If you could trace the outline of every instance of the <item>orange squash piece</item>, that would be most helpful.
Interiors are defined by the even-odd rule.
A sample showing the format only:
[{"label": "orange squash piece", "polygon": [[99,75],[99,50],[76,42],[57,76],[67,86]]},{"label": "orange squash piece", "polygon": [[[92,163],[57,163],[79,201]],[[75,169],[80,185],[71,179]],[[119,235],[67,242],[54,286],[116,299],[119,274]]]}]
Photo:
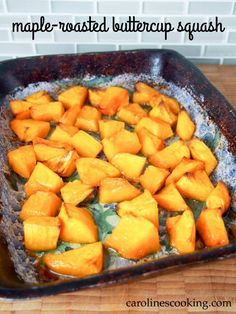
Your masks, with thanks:
[{"label": "orange squash piece", "polygon": [[44,261],[48,268],[55,272],[60,274],[78,277],[83,277],[96,274],[101,272],[103,268],[103,247],[101,242],[96,242],[98,243],[89,244],[82,247],[65,252],[61,254],[48,254],[44,257]]},{"label": "orange squash piece", "polygon": [[173,136],[173,132],[170,125],[167,123],[161,120],[148,117],[143,117],[138,123],[135,128],[135,132],[139,133],[139,131],[143,128],[147,129],[148,131],[159,138],[164,140]]},{"label": "orange squash piece", "polygon": [[86,105],[82,107],[82,108],[78,115],[78,117],[75,124],[79,129],[87,131],[98,132],[98,122],[101,118],[101,113],[95,108],[91,106]]},{"label": "orange squash piece", "polygon": [[67,89],[60,94],[59,93],[58,100],[63,104],[66,109],[68,109],[74,106],[78,106],[82,107],[87,97],[87,88],[80,86],[72,86],[72,87]]},{"label": "orange squash piece", "polygon": [[171,125],[172,127],[177,121],[177,116],[169,109],[168,105],[166,105],[162,100],[157,106],[153,107],[153,109],[149,112],[149,116],[152,118],[157,118]]},{"label": "orange squash piece", "polygon": [[125,153],[136,154],[140,151],[141,147],[137,134],[126,130],[124,129],[117,133],[113,136],[109,138],[106,138],[102,140],[103,150],[106,156],[109,161],[113,158],[113,156],[119,153]]},{"label": "orange squash piece", "polygon": [[61,205],[61,201],[60,199],[55,193],[49,192],[38,191],[30,196],[25,202],[20,212],[20,216],[21,220],[25,220],[31,217],[47,216],[50,217],[56,216],[57,212],[59,209]]},{"label": "orange squash piece", "polygon": [[159,96],[160,94],[156,89],[152,87],[145,83],[141,82],[137,82],[135,85],[136,90],[141,93],[145,93],[153,96]]},{"label": "orange squash piece", "polygon": [[20,120],[30,119],[31,117],[30,110],[25,110],[27,111],[24,111],[20,113],[18,113],[15,117],[15,119]]},{"label": "orange squash piece", "polygon": [[144,190],[144,193],[143,193],[129,201],[124,201],[118,204],[117,211],[118,215],[122,217],[124,216],[131,215],[137,217],[143,217],[150,221],[158,228],[159,224],[158,217],[158,208],[156,200],[152,197],[151,193],[147,190]]},{"label": "orange squash piece", "polygon": [[133,101],[134,103],[143,104],[149,104],[150,106],[151,99],[154,97],[160,97],[161,94],[155,89],[146,84],[142,82],[139,82],[135,84],[136,90],[133,94]]},{"label": "orange squash piece", "polygon": [[101,180],[99,188],[99,202],[103,204],[106,204],[119,202],[127,200],[130,200],[137,196],[141,193],[138,189],[129,183],[126,179],[120,178],[106,178],[102,180]]},{"label": "orange squash piece", "polygon": [[123,88],[111,86],[106,89],[104,96],[103,96],[99,105],[99,108],[102,114],[110,116],[114,115],[119,109],[128,105],[129,101],[129,95],[127,90]]},{"label": "orange squash piece", "polygon": [[220,208],[222,214],[223,214],[229,209],[230,203],[230,197],[229,192],[226,185],[221,181],[219,181],[214,189],[209,195],[206,201],[207,207],[210,208]]},{"label": "orange squash piece", "polygon": [[183,140],[185,141],[189,141],[192,137],[195,131],[195,127],[196,128],[194,123],[188,114],[185,110],[181,110],[178,115],[176,130],[177,135]]},{"label": "orange squash piece", "polygon": [[141,128],[137,133],[140,143],[142,147],[141,151],[145,156],[149,156],[154,154],[158,151],[163,149],[164,147],[164,141],[151,133],[145,128]]},{"label": "orange squash piece", "polygon": [[26,101],[34,104],[40,105],[48,103],[52,101],[52,100],[49,94],[45,91],[39,91],[37,92],[36,92],[26,97]]},{"label": "orange squash piece", "polygon": [[148,220],[142,217],[123,216],[117,226],[113,229],[112,234],[108,236],[105,242],[105,247],[114,249],[123,257],[129,259],[138,260],[152,253],[154,253],[160,250],[159,236],[157,228]]},{"label": "orange squash piece", "polygon": [[75,243],[93,243],[98,241],[98,230],[96,225],[90,212],[85,208],[79,208],[74,206],[70,204],[62,204],[59,215],[61,222],[61,226],[60,239],[63,241]]},{"label": "orange squash piece", "polygon": [[167,169],[159,168],[151,165],[147,167],[143,175],[140,176],[140,182],[144,189],[147,189],[152,194],[156,193],[159,189],[161,189],[165,182],[165,180],[168,176],[169,175],[169,171]]},{"label": "orange squash piece", "polygon": [[135,103],[131,104],[130,103],[127,107],[123,107],[118,111],[117,115],[118,119],[119,119],[124,122],[131,125],[135,125],[139,122],[141,118],[146,117],[147,115],[146,111],[142,109],[142,108],[139,104]]},{"label": "orange squash piece", "polygon": [[65,111],[62,117],[60,118],[59,122],[63,125],[70,126],[74,126],[76,122],[76,120],[81,110],[81,106],[80,105],[76,105],[71,107],[66,111]]},{"label": "orange squash piece", "polygon": [[63,180],[55,173],[50,169],[47,167],[42,163],[38,162],[35,167],[29,179],[24,186],[27,197],[37,192],[38,191],[42,191],[58,193],[64,184]]},{"label": "orange squash piece", "polygon": [[143,105],[151,105],[151,100],[153,96],[147,93],[142,92],[138,92],[136,90],[133,94],[133,99],[132,99],[134,103],[137,103]]},{"label": "orange squash piece", "polygon": [[60,124],[56,126],[56,127],[53,131],[50,136],[50,140],[57,141],[65,144],[69,144],[72,145],[72,141],[71,140],[72,136],[76,134],[78,132],[78,128],[77,127]]},{"label": "orange squash piece", "polygon": [[161,96],[161,100],[165,103],[174,114],[178,114],[180,110],[180,106],[177,100],[169,96],[165,95],[162,94]]},{"label": "orange squash piece", "polygon": [[99,185],[101,180],[107,177],[119,177],[121,174],[119,170],[108,162],[105,161],[100,159],[94,158],[84,157],[82,157],[77,160],[76,165],[79,176],[82,182],[89,185],[93,186],[97,186]]},{"label": "orange squash piece", "polygon": [[112,136],[120,131],[124,129],[125,125],[125,123],[120,121],[112,120],[99,120],[98,123],[99,127],[99,131],[101,139],[108,138]]},{"label": "orange squash piece", "polygon": [[215,157],[209,148],[204,142],[197,138],[193,138],[195,139],[192,139],[189,145],[189,148],[193,159],[203,161],[205,164],[205,169],[207,174],[210,175],[211,173],[215,168],[217,164],[217,161]]},{"label": "orange squash piece", "polygon": [[76,150],[80,156],[85,157],[91,157],[95,158],[101,151],[102,150],[102,146],[100,142],[96,140],[96,139],[84,131],[80,130],[74,135],[72,137],[71,141],[73,146]]},{"label": "orange squash piece", "polygon": [[10,108],[13,114],[16,115],[21,114],[23,112],[28,111],[33,104],[29,102],[21,100],[11,100],[9,101],[10,107]]},{"label": "orange squash piece", "polygon": [[188,205],[186,203],[174,184],[168,184],[170,185],[164,187],[158,194],[154,195],[154,197],[159,205],[165,209],[169,211],[183,211],[189,209]]},{"label": "orange squash piece", "polygon": [[88,98],[91,105],[95,107],[99,107],[99,106],[101,102],[103,97],[104,97],[106,90],[104,89],[97,88],[93,88],[88,90]]},{"label": "orange squash piece", "polygon": [[33,141],[33,145],[37,160],[42,161],[46,161],[56,157],[63,158],[72,148],[70,145],[50,140],[43,139],[39,138],[37,138]]},{"label": "orange squash piece", "polygon": [[155,153],[154,155],[150,156],[149,161],[155,166],[162,168],[166,168],[166,169],[170,168],[172,169],[176,167],[184,157],[189,158],[190,158],[190,152],[188,146],[181,140],[177,140],[177,141],[168,146],[162,150]]},{"label": "orange squash piece", "polygon": [[144,157],[128,153],[118,153],[112,158],[111,163],[113,165],[118,169],[119,169],[122,174],[127,178],[133,181],[138,181],[139,177],[141,174],[146,162],[146,158]]},{"label": "orange squash piece", "polygon": [[15,172],[22,177],[27,178],[29,178],[33,170],[36,165],[36,158],[34,150],[32,145],[25,145],[27,146],[23,146],[11,151],[7,154],[9,163],[14,172]]},{"label": "orange squash piece", "polygon": [[63,201],[66,203],[76,205],[80,203],[88,197],[93,191],[93,187],[89,185],[83,183],[79,180],[74,180],[74,181],[66,183],[64,187],[61,189],[61,193]]},{"label": "orange squash piece", "polygon": [[197,230],[205,245],[210,248],[213,247],[221,246],[229,244],[229,241],[227,233],[224,222],[221,215],[221,210],[216,208],[212,209],[208,208],[203,210],[202,211],[196,223]]},{"label": "orange squash piece", "polygon": [[61,102],[52,102],[44,104],[40,105],[34,105],[30,108],[30,112],[32,119],[42,121],[50,121],[59,122],[59,121],[62,117],[64,113],[64,108]]},{"label": "orange squash piece", "polygon": [[59,236],[60,232],[60,227],[61,225],[59,217],[30,217],[23,222],[24,226],[24,242],[26,249],[34,251],[45,251],[52,250],[56,249]]},{"label": "orange squash piece", "polygon": [[174,183],[180,179],[184,174],[188,172],[192,172],[196,170],[203,170],[205,169],[205,165],[204,162],[200,161],[194,160],[184,157],[181,161],[173,170],[166,180],[166,185],[171,184],[169,183]]},{"label": "orange squash piece", "polygon": [[169,109],[173,114],[178,115],[178,114],[180,110],[180,106],[177,100],[173,98],[163,94],[158,95],[160,96],[155,96],[151,98],[150,102],[150,106],[153,107],[155,107],[159,105],[160,103],[164,103]]},{"label": "orange squash piece", "polygon": [[180,253],[184,253],[182,254],[194,252],[195,248],[196,228],[193,214],[191,210],[185,210],[182,215],[167,218],[166,223],[166,229],[169,235],[170,241],[171,246],[175,247],[178,251]]},{"label": "orange squash piece", "polygon": [[184,197],[201,201],[206,201],[208,197],[214,188],[214,187],[209,178],[204,170],[197,170],[193,172],[188,172],[183,175],[176,183],[176,186],[179,191],[183,197]]},{"label": "orange squash piece", "polygon": [[45,138],[48,134],[50,130],[50,126],[49,122],[41,121],[36,121],[31,119],[21,120],[20,120],[15,119],[10,122],[10,126],[13,131],[18,137],[21,141],[28,142],[33,140],[37,137]]},{"label": "orange squash piece", "polygon": [[49,140],[40,139],[36,139],[33,143],[34,143],[34,150],[38,161],[42,162],[49,168],[63,177],[70,177],[75,170],[76,166],[76,161],[78,158],[77,154],[70,145],[57,142]]}]

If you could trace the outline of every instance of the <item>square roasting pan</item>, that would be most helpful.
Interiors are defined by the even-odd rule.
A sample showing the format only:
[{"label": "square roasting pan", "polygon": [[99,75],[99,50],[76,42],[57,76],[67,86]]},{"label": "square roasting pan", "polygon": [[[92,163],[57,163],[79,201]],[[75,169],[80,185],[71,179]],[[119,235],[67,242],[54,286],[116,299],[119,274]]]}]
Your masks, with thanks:
[{"label": "square roasting pan", "polygon": [[[149,77],[149,83],[155,85],[158,77],[181,90],[187,91],[203,110],[211,121],[216,124],[228,142],[228,151],[235,156],[236,152],[236,111],[223,96],[192,63],[176,52],[169,50],[139,50],[135,51],[125,51],[62,55],[55,55],[23,58],[5,61],[0,63],[0,106],[4,105],[5,97],[14,90],[39,82],[50,82],[67,79],[90,77],[103,78],[115,81],[119,76],[119,81],[123,79],[125,83],[132,77]],[[8,225],[9,237],[5,234],[1,236],[0,247],[0,297],[15,298],[27,298],[79,290],[85,288],[121,282],[139,277],[142,279],[147,276],[156,274],[162,270],[199,262],[204,262],[215,259],[231,256],[236,253],[236,240],[232,240],[229,245],[217,248],[200,250],[191,254],[181,255],[172,255],[147,261],[143,263],[106,271],[100,274],[80,279],[67,279],[69,280],[37,284],[29,284],[20,279],[11,260],[15,260],[14,252],[10,238],[12,233],[11,224]],[[7,211],[4,199],[9,196],[3,188],[1,183],[0,190],[1,204],[0,211],[0,220],[2,224]],[[227,218],[236,221],[236,209],[232,205]],[[0,148],[0,157],[4,158],[5,150]],[[4,127],[1,119],[0,130]],[[8,141],[13,141],[11,136]],[[1,169],[3,175],[5,170]]]}]

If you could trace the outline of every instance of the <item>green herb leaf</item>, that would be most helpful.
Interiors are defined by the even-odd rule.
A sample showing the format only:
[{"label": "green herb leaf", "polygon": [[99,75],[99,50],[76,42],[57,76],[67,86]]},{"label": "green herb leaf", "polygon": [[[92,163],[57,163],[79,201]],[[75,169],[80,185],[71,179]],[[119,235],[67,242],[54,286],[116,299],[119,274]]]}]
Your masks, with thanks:
[{"label": "green herb leaf", "polygon": [[185,200],[188,205],[191,209],[193,213],[195,221],[197,220],[202,210],[202,209],[206,207],[206,203],[204,202],[199,201],[190,199],[187,199]]}]

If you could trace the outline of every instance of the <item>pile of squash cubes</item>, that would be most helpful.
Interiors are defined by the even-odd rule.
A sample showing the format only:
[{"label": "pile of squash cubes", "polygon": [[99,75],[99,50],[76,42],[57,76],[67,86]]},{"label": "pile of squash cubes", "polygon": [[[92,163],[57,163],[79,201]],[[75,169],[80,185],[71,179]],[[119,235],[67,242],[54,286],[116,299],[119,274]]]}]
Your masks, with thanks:
[{"label": "pile of squash cubes", "polygon": [[[124,258],[138,260],[160,250],[158,212],[158,205],[166,211],[177,212],[175,216],[167,218],[166,229],[172,246],[180,253],[190,253],[196,249],[196,229],[206,247],[222,246],[228,244],[229,240],[222,216],[230,206],[230,198],[226,185],[222,182],[218,182],[215,187],[208,177],[217,165],[217,161],[210,149],[199,139],[194,137],[195,125],[190,116],[176,100],[163,94],[144,83],[138,82],[130,104],[129,92],[123,88],[114,86],[103,89],[73,86],[60,93],[56,102],[46,91],[40,91],[28,96],[23,100],[11,100],[9,104],[14,117],[9,126],[22,142],[22,146],[8,153],[8,160],[11,167],[19,176],[28,179],[24,186],[26,199],[20,212],[20,217],[24,225],[24,241],[26,249],[33,251],[47,251],[56,249],[59,241],[83,244],[81,247],[58,254],[44,254],[44,261],[48,268],[56,273],[81,277],[101,272],[103,268],[103,246],[114,249]],[[98,229],[90,211],[79,204],[84,204],[94,197],[97,192],[100,204],[116,203],[117,213],[120,217],[120,221],[103,243],[99,240]],[[185,198],[206,202],[206,207],[195,222],[193,214],[186,202]],[[179,138],[168,146],[164,141],[174,136],[174,132]],[[77,170],[80,180],[69,181],[65,179],[70,177]]]}]

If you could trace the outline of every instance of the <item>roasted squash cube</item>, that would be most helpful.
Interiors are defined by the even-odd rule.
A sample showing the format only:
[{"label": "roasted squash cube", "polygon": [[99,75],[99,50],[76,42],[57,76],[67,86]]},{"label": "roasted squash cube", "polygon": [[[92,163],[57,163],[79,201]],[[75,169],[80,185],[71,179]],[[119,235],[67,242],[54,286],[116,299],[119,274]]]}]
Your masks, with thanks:
[{"label": "roasted squash cube", "polygon": [[161,103],[164,103],[172,113],[176,115],[178,114],[180,110],[180,106],[177,100],[173,98],[166,95],[160,94],[159,96],[155,96],[151,98],[150,102],[150,106],[152,107],[156,107],[157,106]]},{"label": "roasted squash cube", "polygon": [[99,127],[99,131],[101,139],[108,138],[112,136],[120,131],[124,129],[125,125],[125,123],[120,121],[112,120],[99,120],[98,123]]},{"label": "roasted squash cube", "polygon": [[81,106],[80,105],[76,105],[72,107],[71,107],[65,112],[59,121],[61,124],[69,126],[74,126],[76,122],[78,116],[81,110]]},{"label": "roasted squash cube", "polygon": [[173,132],[170,125],[167,123],[158,119],[151,118],[147,117],[143,117],[138,123],[135,128],[135,132],[139,133],[139,131],[143,128],[145,128],[151,133],[159,138],[164,140],[168,138],[173,136]]},{"label": "roasted squash cube", "polygon": [[160,97],[161,94],[155,89],[142,82],[138,82],[135,86],[137,91],[133,93],[133,101],[134,103],[145,104],[150,104],[152,98],[155,97]]},{"label": "roasted squash cube", "polygon": [[98,132],[98,122],[101,118],[101,113],[95,108],[91,106],[83,106],[79,114],[75,124],[78,128],[82,130],[89,131]]},{"label": "roasted squash cube", "polygon": [[76,205],[80,203],[88,197],[93,191],[93,187],[89,185],[83,183],[79,180],[74,180],[74,181],[66,183],[64,187],[61,189],[61,193],[63,201],[66,203]]},{"label": "roasted squash cube", "polygon": [[209,148],[204,142],[197,138],[193,138],[195,139],[192,139],[189,145],[189,148],[193,159],[203,161],[205,164],[205,169],[207,174],[210,175],[212,171],[213,171],[217,164],[217,161],[215,157]]},{"label": "roasted squash cube", "polygon": [[181,110],[178,115],[177,125],[176,128],[176,132],[177,134],[182,140],[187,141],[191,139],[195,131],[195,125],[194,123],[188,114],[185,110]]},{"label": "roasted squash cube", "polygon": [[121,173],[120,172],[117,168],[110,164],[110,163],[100,159],[94,158],[85,157],[81,157],[81,158],[77,160],[76,165],[79,176],[82,182],[89,185],[93,186],[97,186],[99,185],[101,180],[107,177],[119,177]]},{"label": "roasted squash cube", "polygon": [[197,230],[205,245],[210,248],[213,247],[221,246],[229,244],[229,241],[227,233],[224,222],[221,215],[221,210],[216,208],[212,209],[208,208],[203,210],[197,220],[196,224]]},{"label": "roasted squash cube", "polygon": [[174,184],[169,184],[169,185],[165,187],[157,194],[154,197],[160,206],[169,211],[183,211],[189,209],[188,205],[185,202],[183,198],[179,192]]},{"label": "roasted squash cube", "polygon": [[28,111],[33,104],[29,102],[20,100],[10,100],[10,102],[9,102],[12,113],[15,115],[21,114],[23,112]]},{"label": "roasted squash cube", "polygon": [[121,131],[117,133],[113,136],[109,138],[104,138],[102,141],[103,146],[103,150],[106,156],[109,161],[113,158],[113,156],[119,153],[125,153],[136,154],[140,151],[141,147],[137,134],[126,130],[121,130]]},{"label": "roasted squash cube", "polygon": [[169,108],[174,114],[178,114],[180,110],[180,106],[177,100],[169,96],[165,95],[162,94],[161,97],[162,100]]},{"label": "roasted squash cube", "polygon": [[61,201],[60,199],[55,193],[49,192],[38,191],[30,196],[24,203],[19,215],[22,220],[26,220],[27,218],[32,217],[46,216],[50,217],[56,216],[57,212],[59,209],[61,205]]},{"label": "roasted squash cube", "polygon": [[104,89],[96,88],[92,88],[94,89],[89,89],[88,92],[88,98],[91,105],[95,107],[99,107],[99,106],[101,102],[103,97],[104,97],[106,90]]},{"label": "roasted squash cube", "polygon": [[75,207],[74,205],[68,204],[62,204],[58,218],[59,217],[61,221],[61,226],[60,239],[63,241],[75,243],[93,243],[98,241],[98,230],[96,225],[91,214],[88,209]]},{"label": "roasted squash cube", "polygon": [[156,200],[154,199],[148,190],[145,190],[144,193],[143,193],[129,201],[124,201],[118,204],[118,208],[117,211],[118,215],[122,217],[124,216],[131,215],[137,217],[141,216],[145,218],[150,221],[158,228],[158,208]]},{"label": "roasted squash cube", "polygon": [[60,232],[60,227],[61,225],[59,217],[30,217],[24,221],[24,242],[26,249],[34,251],[43,251],[52,250],[56,249],[59,236]]},{"label": "roasted squash cube", "polygon": [[15,118],[17,120],[21,120],[30,119],[31,117],[30,110],[25,110],[27,111],[24,111],[16,115]]},{"label": "roasted squash cube", "polygon": [[103,268],[103,247],[101,242],[96,242],[98,243],[89,244],[82,247],[65,252],[61,254],[48,254],[44,257],[44,261],[48,268],[55,272],[60,274],[73,276],[80,277],[84,277],[89,275],[93,275],[101,272]]},{"label": "roasted squash cube", "polygon": [[163,150],[156,152],[154,155],[150,156],[149,161],[155,166],[162,168],[166,168],[166,169],[170,168],[172,169],[176,167],[184,157],[190,158],[190,152],[188,146],[181,140],[177,140],[177,141],[163,149]]},{"label": "roasted squash cube", "polygon": [[56,157],[63,158],[72,148],[70,145],[50,140],[43,139],[39,138],[37,138],[33,141],[33,145],[37,160],[42,161],[47,161],[51,159]]},{"label": "roasted squash cube", "polygon": [[43,104],[39,106],[38,104],[34,105],[30,108],[30,112],[32,119],[42,121],[51,121],[58,122],[62,117],[64,113],[64,108],[61,102],[51,102],[49,103]]},{"label": "roasted squash cube", "polygon": [[50,140],[57,141],[62,143],[69,144],[71,145],[72,143],[71,139],[73,135],[74,135],[78,132],[78,128],[77,127],[60,124],[56,126],[56,127],[53,131],[50,136]]},{"label": "roasted squash cube", "polygon": [[52,101],[52,100],[49,94],[45,91],[39,91],[37,92],[36,92],[26,97],[26,101],[31,103],[40,105],[48,103]]},{"label": "roasted squash cube", "polygon": [[184,174],[188,172],[192,172],[196,170],[203,170],[205,169],[205,165],[204,162],[196,160],[194,160],[184,157],[181,161],[173,170],[166,180],[166,185],[171,184],[169,183],[174,183],[180,179]]},{"label": "roasted squash cube", "polygon": [[136,125],[139,121],[142,118],[147,116],[147,115],[146,111],[142,109],[142,108],[139,104],[135,103],[134,103],[122,108],[118,111],[117,116],[121,121],[123,121],[128,124],[132,125]]},{"label": "roasted squash cube", "polygon": [[152,118],[157,118],[171,125],[172,126],[176,123],[177,119],[177,116],[169,109],[168,105],[166,105],[162,100],[157,106],[153,107],[153,109],[149,112],[149,116]]},{"label": "roasted squash cube", "polygon": [[150,105],[151,100],[153,96],[149,94],[143,92],[139,92],[135,91],[133,94],[133,98],[132,99],[134,103],[149,105]]},{"label": "roasted squash cube", "polygon": [[73,146],[76,150],[80,156],[85,157],[94,157],[94,158],[101,152],[102,148],[102,146],[100,142],[98,141],[93,137],[84,131],[80,130],[72,137],[71,141]]},{"label": "roasted squash cube", "polygon": [[37,137],[45,138],[48,134],[50,130],[50,126],[49,122],[41,121],[37,121],[29,119],[23,120],[19,120],[15,119],[10,122],[10,126],[13,131],[18,137],[21,141],[28,142],[33,140]]},{"label": "roasted squash cube", "polygon": [[140,259],[152,253],[154,253],[160,250],[159,236],[157,228],[148,220],[142,217],[123,216],[117,226],[113,229],[112,234],[108,236],[105,242],[105,248],[111,248],[119,252],[120,255],[125,258],[136,260]]},{"label": "roasted squash cube", "polygon": [[64,91],[58,96],[58,100],[63,104],[66,109],[68,109],[72,107],[77,105],[81,107],[82,107],[87,97],[87,88],[80,86],[74,86],[70,88],[69,88]]},{"label": "roasted squash cube", "polygon": [[131,184],[125,179],[121,178],[106,178],[102,180],[101,180],[99,188],[99,202],[105,204],[114,203],[132,199],[137,196],[141,193],[138,189]]},{"label": "roasted squash cube", "polygon": [[145,128],[141,128],[137,133],[140,143],[142,147],[141,151],[145,156],[149,156],[154,154],[158,151],[163,149],[164,147],[164,141],[151,133]]},{"label": "roasted squash cube", "polygon": [[151,165],[147,167],[143,175],[140,176],[140,182],[144,189],[147,189],[152,194],[156,193],[159,189],[161,189],[165,182],[165,180],[168,176],[169,175],[169,171],[167,169],[159,168]]},{"label": "roasted squash cube", "polygon": [[127,178],[133,181],[137,181],[144,167],[146,162],[146,158],[141,156],[134,155],[129,153],[120,153],[116,155],[112,158],[111,162],[115,167],[119,169],[122,174]]},{"label": "roasted squash cube", "polygon": [[224,214],[228,209],[230,205],[230,197],[229,192],[226,185],[221,181],[219,181],[214,189],[209,195],[206,201],[206,203],[208,208],[220,208],[222,214]]},{"label": "roasted squash cube", "polygon": [[75,163],[78,158],[77,154],[70,145],[57,142],[49,140],[40,139],[36,139],[34,142],[34,150],[38,161],[42,162],[49,168],[60,175],[60,176],[65,177],[71,176],[74,171],[75,171],[76,165]]},{"label": "roasted squash cube", "polygon": [[137,82],[135,85],[136,90],[139,92],[148,94],[154,96],[159,96],[160,94],[156,89],[152,87],[145,83],[141,82]]},{"label": "roasted squash cube", "polygon": [[38,162],[25,186],[24,186],[27,197],[37,192],[38,191],[42,191],[58,193],[64,184],[63,180],[55,173],[50,169],[47,167],[42,163]]},{"label": "roasted squash cube", "polygon": [[106,89],[104,96],[103,96],[99,105],[100,110],[102,114],[110,116],[114,115],[119,109],[128,105],[129,101],[129,95],[127,90],[123,88],[111,86]]},{"label": "roasted squash cube", "polygon": [[170,244],[177,249],[179,253],[189,253],[194,252],[195,248],[196,228],[193,214],[191,210],[185,210],[182,215],[167,218],[166,223],[166,228],[169,235],[170,240]]},{"label": "roasted squash cube", "polygon": [[201,201],[206,201],[208,197],[214,188],[214,187],[209,178],[204,170],[197,170],[193,172],[188,172],[183,175],[176,183],[176,186],[179,191],[183,197],[184,197]]},{"label": "roasted squash cube", "polygon": [[36,165],[36,158],[34,150],[32,145],[25,145],[27,146],[23,146],[11,151],[7,154],[9,163],[14,172],[15,172],[22,177],[27,178],[29,178],[33,170]]}]

